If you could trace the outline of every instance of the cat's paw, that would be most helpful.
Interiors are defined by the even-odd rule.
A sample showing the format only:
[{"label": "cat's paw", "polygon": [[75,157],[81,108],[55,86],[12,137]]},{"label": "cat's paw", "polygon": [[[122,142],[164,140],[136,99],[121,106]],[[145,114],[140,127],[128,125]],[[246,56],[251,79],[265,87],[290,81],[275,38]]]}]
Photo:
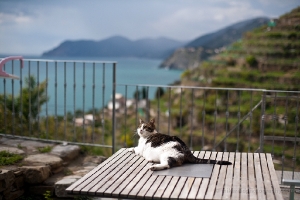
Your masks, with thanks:
[{"label": "cat's paw", "polygon": [[171,166],[167,165],[156,164],[151,166],[148,168],[152,171],[156,171],[160,170],[169,169],[170,167]]},{"label": "cat's paw", "polygon": [[148,168],[152,171],[156,171],[158,169],[154,166],[151,166]]},{"label": "cat's paw", "polygon": [[126,150],[132,153],[136,153],[135,152],[134,148],[129,148]]}]

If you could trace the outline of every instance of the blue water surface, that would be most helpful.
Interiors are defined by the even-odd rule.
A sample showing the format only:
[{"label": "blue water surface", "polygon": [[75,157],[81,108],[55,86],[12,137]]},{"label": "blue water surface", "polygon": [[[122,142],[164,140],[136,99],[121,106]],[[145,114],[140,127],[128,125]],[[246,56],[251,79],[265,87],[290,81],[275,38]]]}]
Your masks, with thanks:
[{"label": "blue water surface", "polygon": [[[20,65],[19,61],[10,62],[5,65],[5,72],[20,76],[24,87],[25,83],[25,79],[29,74],[34,75],[39,83],[43,81],[48,80],[47,94],[50,100],[42,108],[41,115],[45,115],[47,110],[48,115],[64,115],[65,112],[73,112],[76,110],[88,111],[94,108],[99,109],[106,105],[111,98],[112,90],[112,79],[113,75],[112,70],[113,66],[113,62],[116,62],[116,84],[117,82],[116,92],[121,94],[129,99],[133,97],[134,91],[142,89],[142,86],[136,87],[136,85],[167,85],[179,80],[182,71],[176,70],[170,70],[160,69],[159,66],[162,60],[152,59],[130,58],[41,58],[32,56],[24,59],[31,59],[25,60],[23,69],[20,69]],[[21,80],[13,80],[0,78],[0,94],[19,96]],[[149,87],[149,98],[153,98],[157,87]],[[105,61],[107,62],[104,64],[100,62]],[[75,65],[73,61],[78,61]],[[45,60],[49,60],[47,63]],[[126,83],[127,87],[124,86]]]}]

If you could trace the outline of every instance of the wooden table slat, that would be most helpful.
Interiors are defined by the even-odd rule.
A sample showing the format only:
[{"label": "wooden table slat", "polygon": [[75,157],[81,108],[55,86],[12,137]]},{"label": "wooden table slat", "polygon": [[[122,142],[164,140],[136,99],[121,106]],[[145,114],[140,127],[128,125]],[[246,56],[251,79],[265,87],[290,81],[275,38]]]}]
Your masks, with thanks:
[{"label": "wooden table slat", "polygon": [[256,179],[257,191],[257,199],[261,200],[266,199],[265,194],[264,196],[264,191],[265,189],[263,183],[263,179],[261,171],[261,165],[260,160],[259,153],[254,153],[254,163]]},{"label": "wooden table slat", "polygon": [[[189,194],[190,191],[193,186],[194,180],[197,178],[193,177],[187,177],[185,184],[184,183],[182,190],[181,188],[180,194],[178,198],[179,199],[186,199]],[[195,157],[199,157],[200,153],[201,152],[193,152],[193,154]],[[205,154],[203,153],[204,154],[200,156],[202,156]]]},{"label": "wooden table slat", "polygon": [[[105,170],[100,176],[98,176],[87,185],[81,189],[81,194],[89,194],[91,195],[95,193],[102,185],[106,184],[106,183],[109,179],[113,178],[113,175],[119,171],[117,170],[121,170],[122,168],[127,162],[126,160],[130,160],[135,156],[127,151],[125,155],[119,159]],[[101,180],[101,184],[100,182]]]},{"label": "wooden table slat", "polygon": [[180,178],[181,177],[175,177],[174,175],[166,188],[165,192],[163,193],[162,198],[167,199],[169,199],[177,183]]},{"label": "wooden table slat", "polygon": [[276,198],[276,199],[281,200],[283,200],[283,198],[281,190],[279,184],[279,180],[278,182],[277,176],[275,171],[274,166],[272,159],[271,154],[266,154],[268,167],[269,169],[270,176],[272,180],[273,192]]},{"label": "wooden table slat", "polygon": [[196,179],[201,179],[199,178],[191,177],[187,177],[187,179],[181,191],[180,190],[180,194],[178,198],[179,199],[187,199],[190,192],[193,187],[194,183]]},{"label": "wooden table slat", "polygon": [[[216,165],[218,164],[214,165],[212,174],[210,180],[209,184],[205,197],[205,199],[212,199],[215,192],[216,187],[218,178],[219,176],[220,169],[220,165]],[[223,153],[221,152],[214,152],[212,153],[216,153],[216,160],[222,160]]]},{"label": "wooden table slat", "polygon": [[114,191],[118,188],[120,188],[120,185],[125,182],[125,181],[130,180],[130,175],[131,177],[132,173],[136,173],[134,171],[141,167],[142,164],[144,160],[142,157],[137,157],[137,159],[132,166],[128,166],[130,167],[119,177],[118,178],[110,187],[105,190],[106,195],[107,194],[111,194],[107,196],[113,195]]},{"label": "wooden table slat", "polygon": [[97,171],[98,173],[100,169],[105,169],[102,167],[106,166],[107,168],[109,163],[114,161],[114,159],[119,157],[125,152],[125,148],[124,148],[122,149],[121,149],[110,157],[103,162],[88,173],[69,187],[66,190],[70,192],[77,193],[79,193],[78,189],[80,185],[81,185],[85,182],[87,182],[92,179],[96,177],[99,174],[96,174]]},{"label": "wooden table slat", "polygon": [[186,177],[180,177],[180,178],[177,183],[171,195],[170,194],[170,199],[178,199],[183,187],[185,186],[183,185],[185,185],[188,178]]},{"label": "wooden table slat", "polygon": [[254,164],[253,162],[254,156],[254,154],[253,153],[249,153],[247,154],[248,158],[248,180],[249,194],[249,198],[250,200],[255,199],[257,199],[256,182],[255,179]]},{"label": "wooden table slat", "polygon": [[127,153],[125,149],[120,149],[118,152],[107,159],[102,163],[88,173],[80,179],[75,183],[66,189],[68,191],[72,191],[72,193],[77,194],[79,194],[82,188],[83,188],[87,185],[93,180],[97,177],[108,168],[111,166],[109,164],[114,162],[114,159],[118,159],[123,156]]},{"label": "wooden table slat", "polygon": [[247,153],[243,152],[242,154],[241,152],[241,176],[240,193],[240,199],[248,199],[249,195],[248,194],[248,175],[247,166],[248,162]]},{"label": "wooden table slat", "polygon": [[[205,195],[209,182],[209,178],[203,178],[203,180],[202,181],[196,197],[196,199],[203,199]],[[215,159],[215,152],[213,155],[212,152],[207,151],[205,154],[205,157],[203,158],[208,159]]]},{"label": "wooden table slat", "polygon": [[269,169],[268,168],[266,159],[265,154],[261,153],[260,155],[260,159],[262,170],[263,180],[264,180],[263,182],[265,187],[265,191],[266,197],[268,200],[272,200],[275,199],[275,196],[274,196],[271,182],[269,173]]},{"label": "wooden table slat", "polygon": [[[202,181],[202,178],[195,178],[195,179],[191,187],[187,198],[190,199],[195,199],[197,194]],[[203,159],[205,156],[205,151],[201,151],[199,155],[198,154],[198,158],[199,158]]]},{"label": "wooden table slat", "polygon": [[278,180],[275,171],[271,154],[259,153],[217,152],[205,151],[197,151],[193,152],[195,156],[206,159],[229,160],[233,165],[224,166],[214,165],[211,178],[184,177],[156,175],[148,168],[153,164],[147,162],[144,158],[127,151],[126,149],[120,149],[118,152],[96,167],[76,182],[66,189],[68,193],[82,195],[86,194],[100,197],[150,199],[247,199],[283,199]]},{"label": "wooden table slat", "polygon": [[[218,181],[216,186],[216,190],[214,195],[214,199],[221,199],[222,197],[224,186],[226,173],[228,166],[221,166],[220,172],[219,174]],[[223,155],[222,161],[223,160],[228,161],[228,156],[229,156],[228,152],[224,152]]]},{"label": "wooden table slat", "polygon": [[158,176],[153,176],[151,175],[149,179],[147,181],[143,186],[137,195],[137,196],[141,197],[145,197],[146,193],[148,192],[149,188],[152,188],[154,183]]},{"label": "wooden table slat", "polygon": [[229,199],[231,195],[232,189],[233,173],[233,168],[235,164],[235,154],[234,152],[230,152],[229,155],[229,161],[233,164],[228,166],[227,167],[226,176],[225,181],[223,193],[223,195],[222,199]]},{"label": "wooden table slat", "polygon": [[241,153],[237,152],[236,151],[235,158],[235,162],[233,171],[233,175],[232,192],[231,190],[232,194],[232,199],[240,199],[240,175],[241,165],[240,161]]},{"label": "wooden table slat", "polygon": [[154,199],[160,199],[165,191],[172,178],[171,176],[165,176],[165,177],[161,184],[158,188],[154,195],[153,196]]},{"label": "wooden table slat", "polygon": [[128,157],[128,159],[123,161],[123,163],[118,165],[110,174],[113,174],[113,178],[112,176],[107,176],[100,181],[105,183],[104,185],[98,184],[92,188],[89,192],[95,192],[98,194],[104,194],[104,190],[105,191],[110,188],[111,185],[113,185],[117,184],[116,181],[120,179],[121,181],[124,180],[124,176],[123,175],[127,172],[125,171],[130,170],[130,167],[140,158],[138,157],[133,155],[133,156]]},{"label": "wooden table slat", "polygon": [[147,192],[145,196],[146,199],[152,199],[155,193],[159,188],[159,187],[163,181],[165,177],[166,176],[157,176],[157,178],[153,184]]},{"label": "wooden table slat", "polygon": [[[121,194],[126,194],[127,191],[125,190],[129,184],[132,183],[132,179],[133,181],[135,177],[136,179],[136,175],[140,173],[146,173],[147,169],[148,168],[144,166],[149,163],[145,160],[146,159],[140,158],[142,159],[142,163],[136,167],[128,177],[117,187],[111,192],[111,196],[114,197],[120,197]],[[129,189],[128,193],[130,191]],[[123,191],[124,190],[126,191]]]},{"label": "wooden table slat", "polygon": [[147,163],[143,168],[133,179],[124,189],[124,190],[119,194],[123,196],[128,195],[127,197],[130,198],[135,198],[140,189],[143,185],[144,182],[150,177],[152,173],[149,169],[149,166],[153,165],[151,164],[147,162]]}]

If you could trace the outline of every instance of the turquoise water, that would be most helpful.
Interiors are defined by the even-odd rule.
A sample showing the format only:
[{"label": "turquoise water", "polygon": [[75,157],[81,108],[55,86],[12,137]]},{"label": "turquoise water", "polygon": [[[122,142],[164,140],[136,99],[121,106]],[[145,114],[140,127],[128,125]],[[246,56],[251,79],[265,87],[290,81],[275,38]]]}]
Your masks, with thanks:
[{"label": "turquoise water", "polygon": [[[116,92],[127,96],[128,99],[133,97],[133,95],[136,90],[136,86],[127,86],[127,93],[123,84],[136,85],[168,85],[179,79],[182,71],[159,69],[158,67],[162,60],[158,60],[131,58],[105,58],[99,59],[73,58],[70,60],[80,60],[83,62],[77,62],[74,67],[74,62],[57,62],[57,64],[51,61],[47,62],[43,61],[44,58],[37,58],[40,62],[25,60],[24,67],[21,71],[19,61],[14,61],[14,68],[11,63],[7,63],[5,71],[8,73],[12,73],[21,77],[24,85],[25,79],[30,74],[34,75],[39,82],[48,79],[47,95],[50,97],[48,103],[42,107],[41,115],[45,115],[47,107],[48,115],[63,115],[65,111],[74,113],[74,110],[81,110],[88,111],[94,108],[99,109],[106,105],[111,98],[112,90],[112,63],[106,63],[104,66],[102,63],[96,64],[87,62],[83,65],[84,61],[117,61],[116,80],[117,83]],[[0,94],[4,93],[9,94],[19,95],[20,87],[20,81],[16,80],[6,79],[5,84],[3,78],[0,78]],[[153,98],[157,87],[149,87],[149,98]],[[62,59],[54,59],[58,61]],[[142,89],[142,86],[137,89]]]}]

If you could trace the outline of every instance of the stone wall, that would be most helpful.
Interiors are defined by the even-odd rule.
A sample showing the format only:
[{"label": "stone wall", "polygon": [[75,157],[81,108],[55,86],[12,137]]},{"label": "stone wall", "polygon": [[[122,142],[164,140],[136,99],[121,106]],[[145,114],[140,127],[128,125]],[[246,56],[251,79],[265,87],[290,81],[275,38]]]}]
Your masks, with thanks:
[{"label": "stone wall", "polygon": [[[34,148],[42,146],[49,146],[49,143],[45,143],[19,140],[20,139],[14,139],[0,138],[0,151],[4,150],[16,154],[21,154],[24,158],[21,162],[14,166],[4,166],[0,167],[0,200],[13,200],[28,194],[37,198],[42,197],[39,199],[44,199],[43,195],[47,193],[56,198],[55,199],[72,197],[65,192],[66,188],[79,179],[107,158],[100,156],[87,156],[80,154],[80,148],[76,145],[51,145],[51,152],[47,153],[41,153]],[[20,145],[25,148],[20,149]]]}]

